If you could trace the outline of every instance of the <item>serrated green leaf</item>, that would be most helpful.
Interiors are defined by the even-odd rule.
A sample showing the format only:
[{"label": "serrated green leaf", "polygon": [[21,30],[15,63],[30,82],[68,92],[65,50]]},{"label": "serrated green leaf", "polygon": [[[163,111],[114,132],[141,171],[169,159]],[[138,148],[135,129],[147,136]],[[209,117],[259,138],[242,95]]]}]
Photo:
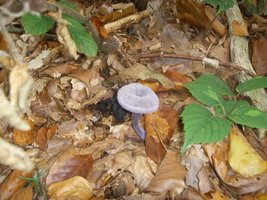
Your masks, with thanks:
[{"label": "serrated green leaf", "polygon": [[65,0],[61,0],[56,2],[58,3],[56,4],[59,4],[65,7],[74,11],[78,11],[78,9],[76,5],[71,2]]},{"label": "serrated green leaf", "polygon": [[88,32],[80,23],[79,21],[75,19],[68,15],[64,14],[63,13],[63,18],[67,20],[70,24],[68,25],[67,26],[68,29],[71,37],[74,42],[75,42],[77,49],[80,53],[84,53],[87,56],[94,56],[97,54],[98,48],[98,47],[95,41],[91,35]]},{"label": "serrated green leaf", "polygon": [[203,107],[199,105],[195,104],[190,104],[192,105],[187,105],[181,115],[184,126],[185,133],[184,134],[184,143],[181,151],[184,152],[189,145],[194,144],[200,144],[211,143],[219,141],[224,139],[227,134],[229,134],[231,126],[231,122],[227,119],[218,117],[213,115],[210,111]]},{"label": "serrated green leaf", "polygon": [[223,98],[221,97],[226,96],[233,96],[232,92],[228,86],[224,81],[220,79],[216,76],[212,74],[206,74],[201,76],[194,81],[190,83],[185,84],[185,87],[189,89],[193,96],[199,101],[209,106],[215,106],[219,105]]},{"label": "serrated green leaf", "polygon": [[44,34],[53,27],[54,23],[54,21],[51,17],[40,14],[40,16],[29,13],[25,13],[21,18],[22,24],[26,33],[29,33],[35,35],[40,35]]},{"label": "serrated green leaf", "polygon": [[236,103],[236,101],[230,100],[222,100],[221,105],[222,106],[219,106],[215,107],[215,112],[216,110],[217,115],[222,116],[226,116],[230,114],[235,107]]},{"label": "serrated green leaf", "polygon": [[260,110],[255,107],[251,106],[248,102],[244,101],[238,101],[235,106],[235,107],[232,111],[227,117],[233,121],[238,124],[245,125],[249,126],[253,128],[267,128],[267,113]]},{"label": "serrated green leaf", "polygon": [[235,0],[206,0],[206,4],[207,3],[211,5],[215,8],[217,9],[217,11],[216,15],[217,15],[226,10],[234,6],[236,2]]},{"label": "serrated green leaf", "polygon": [[238,93],[254,90],[254,89],[267,88],[267,77],[259,76],[260,77],[256,77],[244,82],[244,83],[239,84],[236,88],[236,90]]}]

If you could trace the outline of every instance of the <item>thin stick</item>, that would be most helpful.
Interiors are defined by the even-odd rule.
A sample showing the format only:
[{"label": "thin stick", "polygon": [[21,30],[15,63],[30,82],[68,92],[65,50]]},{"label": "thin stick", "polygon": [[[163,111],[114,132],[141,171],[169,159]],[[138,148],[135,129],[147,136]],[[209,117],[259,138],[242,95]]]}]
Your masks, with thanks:
[{"label": "thin stick", "polygon": [[[165,59],[166,58],[170,58],[179,59],[190,60],[203,62],[203,59],[205,58],[198,56],[185,55],[173,54],[168,54],[157,53],[153,54],[149,54],[136,56],[138,60],[143,59],[148,59],[161,58]],[[243,68],[236,64],[219,61],[219,65],[225,67],[233,68],[239,70],[239,71],[243,71],[248,74],[254,77],[257,75],[249,70]],[[216,60],[215,58],[214,60]]]}]

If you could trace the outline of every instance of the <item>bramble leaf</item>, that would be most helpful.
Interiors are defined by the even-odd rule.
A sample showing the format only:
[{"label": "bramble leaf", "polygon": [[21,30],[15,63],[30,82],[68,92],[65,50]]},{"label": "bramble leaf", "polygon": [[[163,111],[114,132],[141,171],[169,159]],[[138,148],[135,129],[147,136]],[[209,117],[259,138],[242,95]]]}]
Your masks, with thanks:
[{"label": "bramble leaf", "polygon": [[79,52],[83,53],[87,56],[94,56],[97,54],[98,48],[98,47],[94,39],[93,38],[86,29],[81,25],[79,21],[68,15],[64,14],[63,13],[63,18],[67,20],[70,23],[67,27],[70,33],[70,35],[73,41],[74,41]]},{"label": "bramble leaf", "polygon": [[226,135],[228,135],[230,131],[231,125],[231,121],[227,119],[218,117],[213,115],[209,110],[199,105],[195,104],[190,104],[192,105],[187,105],[181,115],[184,126],[185,133],[184,134],[184,143],[181,152],[184,152],[189,145],[194,144],[200,144],[211,143],[219,141],[224,139]]},{"label": "bramble leaf", "polygon": [[200,102],[209,106],[215,106],[219,105],[222,101],[222,97],[225,96],[233,96],[233,93],[225,82],[217,77],[217,76],[210,74],[206,74],[201,76],[194,81],[190,83],[185,84],[185,87],[189,89],[192,95]]},{"label": "bramble leaf", "polygon": [[29,12],[30,13],[25,13],[21,18],[22,24],[26,33],[29,33],[35,35],[40,35],[44,34],[53,27],[54,23],[54,21],[51,17],[40,14],[40,16],[32,14]]},{"label": "bramble leaf", "polygon": [[240,100],[242,101],[238,101],[235,106],[231,113],[230,113],[226,116],[233,121],[238,124],[245,125],[249,126],[253,128],[267,128],[267,113],[260,110],[255,107],[251,106],[248,102],[244,101]]},{"label": "bramble leaf", "polygon": [[256,89],[267,88],[267,77],[259,76],[260,77],[256,77],[244,82],[244,83],[239,84],[236,88],[236,91],[239,93],[249,91]]}]

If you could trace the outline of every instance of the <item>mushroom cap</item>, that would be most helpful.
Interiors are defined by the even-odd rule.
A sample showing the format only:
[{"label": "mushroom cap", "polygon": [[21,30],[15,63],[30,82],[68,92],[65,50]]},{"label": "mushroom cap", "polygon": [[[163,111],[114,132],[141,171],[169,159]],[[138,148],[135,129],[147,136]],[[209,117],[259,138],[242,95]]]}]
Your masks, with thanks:
[{"label": "mushroom cap", "polygon": [[117,97],[117,99],[119,103],[124,109],[134,113],[146,114],[155,112],[158,109],[159,105],[159,101],[158,97],[153,90],[139,83],[132,83],[122,87],[118,90]]}]

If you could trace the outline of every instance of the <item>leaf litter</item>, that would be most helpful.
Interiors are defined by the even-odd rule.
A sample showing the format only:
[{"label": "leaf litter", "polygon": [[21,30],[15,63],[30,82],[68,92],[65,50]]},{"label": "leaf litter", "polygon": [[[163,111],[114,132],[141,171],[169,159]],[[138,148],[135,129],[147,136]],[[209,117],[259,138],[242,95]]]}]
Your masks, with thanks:
[{"label": "leaf litter", "polygon": [[[214,18],[217,11],[207,5],[192,1],[165,1],[155,0],[146,5],[147,1],[117,4],[106,1],[92,2],[79,1],[74,3],[86,14],[89,9],[94,18],[93,22],[100,35],[102,43],[97,57],[87,57],[77,52],[77,48],[66,27],[69,23],[56,16],[60,24],[54,34],[59,38],[59,42],[37,36],[26,36],[24,41],[21,34],[14,34],[13,38],[20,49],[26,64],[13,61],[10,57],[0,55],[1,70],[0,111],[1,120],[0,161],[6,165],[1,165],[0,189],[1,199],[175,199],[265,199],[267,191],[267,171],[266,162],[267,142],[266,138],[259,139],[254,130],[232,127],[231,134],[225,140],[214,144],[192,145],[184,154],[180,154],[183,141],[183,127],[180,116],[183,106],[189,103],[197,103],[183,85],[189,83],[201,74],[212,72],[225,79],[233,89],[236,83],[229,80],[241,69],[222,66],[217,67],[194,60],[194,56],[201,58],[208,56],[225,63],[230,63],[229,37],[227,33],[225,14]],[[134,82],[138,82],[149,87],[159,96],[161,106],[156,113],[144,115],[140,122],[146,131],[146,138],[143,142],[136,134],[130,123],[131,114],[120,107],[116,98],[117,91],[121,86]],[[261,44],[265,45],[266,41],[262,39],[252,40],[252,62],[257,74],[266,75],[266,59]],[[251,29],[247,29],[245,24],[231,23],[235,35],[261,34],[256,27],[266,27],[266,19],[255,15],[250,22]],[[0,34],[0,50],[9,53],[6,42]],[[182,56],[187,55],[189,59],[160,57],[162,53]],[[43,193],[37,193],[37,184]],[[32,177],[37,177],[37,182],[33,181]]]}]

